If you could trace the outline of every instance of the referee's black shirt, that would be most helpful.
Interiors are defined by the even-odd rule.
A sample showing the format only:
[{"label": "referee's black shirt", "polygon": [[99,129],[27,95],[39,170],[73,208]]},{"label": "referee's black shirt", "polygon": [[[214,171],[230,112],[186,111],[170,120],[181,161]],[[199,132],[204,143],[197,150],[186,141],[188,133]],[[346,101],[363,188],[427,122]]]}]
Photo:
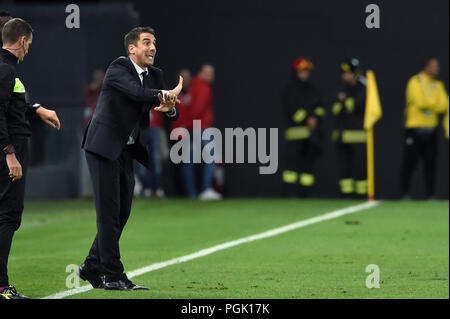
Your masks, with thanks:
[{"label": "referee's black shirt", "polygon": [[29,116],[35,115],[36,110],[30,104],[26,102],[25,89],[17,74],[16,67],[18,61],[17,57],[10,52],[4,49],[0,49],[0,150],[11,143],[11,137],[27,137],[31,135],[30,125],[28,120]]}]

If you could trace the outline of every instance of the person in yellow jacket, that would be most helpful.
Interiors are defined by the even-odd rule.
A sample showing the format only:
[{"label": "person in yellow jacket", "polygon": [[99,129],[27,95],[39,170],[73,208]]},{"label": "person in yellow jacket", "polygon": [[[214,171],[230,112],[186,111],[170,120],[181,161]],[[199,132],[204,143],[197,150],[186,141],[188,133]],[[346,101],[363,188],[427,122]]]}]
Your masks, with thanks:
[{"label": "person in yellow jacket", "polygon": [[424,60],[422,71],[411,78],[408,82],[406,90],[405,129],[404,143],[403,166],[401,174],[401,189],[403,198],[407,199],[410,198],[410,189],[411,179],[419,161],[423,161],[424,167],[426,197],[431,199],[434,195],[435,173],[435,163],[437,152],[437,127],[439,123],[439,115],[447,113],[449,108],[448,95],[444,84],[436,78],[439,73],[439,62],[437,58],[432,57]]}]

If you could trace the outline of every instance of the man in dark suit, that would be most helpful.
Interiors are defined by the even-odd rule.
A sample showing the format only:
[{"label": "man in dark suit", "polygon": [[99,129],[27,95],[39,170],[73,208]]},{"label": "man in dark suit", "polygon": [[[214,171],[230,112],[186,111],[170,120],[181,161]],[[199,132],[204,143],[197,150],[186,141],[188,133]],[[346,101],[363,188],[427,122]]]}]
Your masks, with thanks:
[{"label": "man in dark suit", "polygon": [[152,67],[156,52],[155,30],[148,27],[133,28],[125,37],[124,42],[128,57],[120,57],[111,63],[107,70],[94,114],[85,132],[82,145],[86,152],[86,158],[93,184],[94,197],[97,215],[97,234],[85,262],[79,267],[78,274],[83,280],[88,280],[94,288],[103,288],[109,290],[135,290],[148,288],[135,285],[127,277],[120,259],[119,246],[119,239],[130,214],[134,187],[133,158],[147,167],[149,161],[146,148],[139,143],[139,132],[141,127],[148,125],[150,108],[163,112],[166,117],[175,121],[179,115],[175,104],[179,102],[177,97],[182,87],[182,78],[180,77],[177,87],[170,91],[160,90],[164,87],[162,70]]}]

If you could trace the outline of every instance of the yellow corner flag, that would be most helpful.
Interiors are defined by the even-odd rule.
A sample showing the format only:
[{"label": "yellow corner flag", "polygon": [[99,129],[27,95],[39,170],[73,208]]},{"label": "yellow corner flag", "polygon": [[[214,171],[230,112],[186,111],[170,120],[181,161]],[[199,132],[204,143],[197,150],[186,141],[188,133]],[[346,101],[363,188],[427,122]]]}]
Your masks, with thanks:
[{"label": "yellow corner flag", "polygon": [[364,128],[367,132],[367,169],[368,191],[368,200],[373,201],[375,197],[375,184],[374,180],[375,176],[374,171],[374,142],[373,127],[378,120],[382,117],[382,110],[376,81],[375,76],[373,71],[368,70],[366,75],[367,79],[366,94],[366,101],[364,121]]},{"label": "yellow corner flag", "polygon": [[366,101],[364,121],[364,128],[367,130],[371,129],[374,125],[382,116],[382,110],[380,101],[379,96],[378,89],[375,77],[374,72],[370,70],[368,70],[366,75],[367,79],[366,94]]}]

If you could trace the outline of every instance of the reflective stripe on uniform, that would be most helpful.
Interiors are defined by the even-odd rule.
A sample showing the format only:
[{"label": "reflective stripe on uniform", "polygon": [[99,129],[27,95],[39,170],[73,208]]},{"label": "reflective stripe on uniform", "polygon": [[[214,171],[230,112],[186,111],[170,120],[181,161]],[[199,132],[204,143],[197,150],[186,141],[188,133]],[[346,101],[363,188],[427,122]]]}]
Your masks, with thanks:
[{"label": "reflective stripe on uniform", "polygon": [[310,131],[308,127],[304,126],[294,126],[296,127],[291,127],[285,130],[285,139],[289,141],[297,140],[306,139],[310,137]]},{"label": "reflective stripe on uniform", "polygon": [[356,184],[356,193],[362,195],[364,195],[368,193],[368,184],[367,180],[357,180],[355,184]]},{"label": "reflective stripe on uniform", "polygon": [[282,176],[283,182],[288,183],[296,183],[298,178],[298,173],[294,171],[286,170],[284,170]]},{"label": "reflective stripe on uniform", "polygon": [[351,97],[345,99],[344,104],[346,109],[348,113],[352,113],[354,111],[355,107],[355,99]]},{"label": "reflective stripe on uniform", "polygon": [[292,118],[295,123],[299,123],[303,121],[306,118],[307,114],[306,110],[301,108],[296,111],[292,117]]},{"label": "reflective stripe on uniform", "polygon": [[364,130],[343,130],[342,133],[342,140],[341,138],[342,143],[366,143],[367,137],[367,132]]},{"label": "reflective stripe on uniform", "polygon": [[25,93],[25,88],[23,84],[22,83],[19,78],[15,78],[15,85],[13,89],[13,92],[16,93]]},{"label": "reflective stripe on uniform", "polygon": [[345,178],[347,179],[342,179],[339,181],[341,192],[341,193],[345,194],[349,194],[354,192],[354,180],[350,178]]},{"label": "reflective stripe on uniform", "polygon": [[303,186],[312,186],[314,184],[315,180],[315,179],[314,175],[307,173],[301,173],[300,176],[300,184]]},{"label": "reflective stripe on uniform", "polygon": [[321,106],[319,106],[315,108],[314,112],[316,116],[322,117],[326,114],[325,109]]},{"label": "reflective stripe on uniform", "polygon": [[342,108],[343,107],[341,102],[338,101],[334,103],[332,107],[332,111],[334,115],[338,115],[341,112]]}]

